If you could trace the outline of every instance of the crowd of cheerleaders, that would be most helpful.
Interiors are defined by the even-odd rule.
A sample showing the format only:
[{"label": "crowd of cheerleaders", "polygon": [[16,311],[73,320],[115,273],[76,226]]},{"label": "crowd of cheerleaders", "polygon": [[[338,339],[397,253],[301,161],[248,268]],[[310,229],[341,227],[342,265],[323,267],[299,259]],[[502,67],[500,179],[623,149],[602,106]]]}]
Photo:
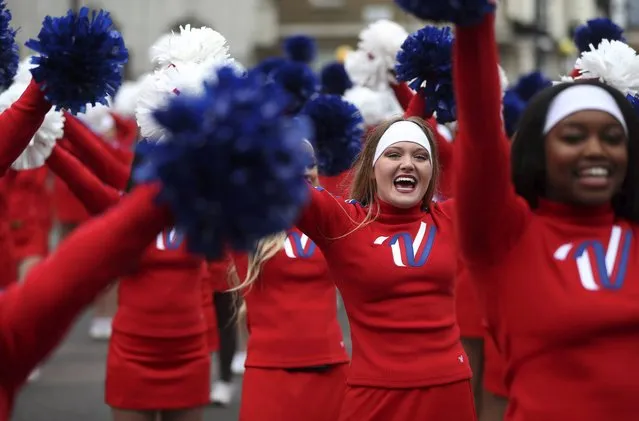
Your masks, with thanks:
[{"label": "crowd of cheerleaders", "polygon": [[[90,218],[45,259],[30,267],[24,283],[16,284],[16,270],[2,272],[6,292],[0,297],[0,350],[8,364],[1,378],[0,419],[8,419],[16,392],[32,370],[62,339],[73,320],[114,279],[119,278],[119,303],[108,351],[105,399],[116,421],[156,420],[200,421],[209,398],[210,353],[218,348],[211,291],[228,289],[230,278],[252,284],[243,290],[250,333],[240,412],[240,420],[383,421],[426,420],[473,421],[479,415],[502,420],[501,401],[478,400],[473,393],[470,362],[478,351],[469,340],[465,353],[455,312],[455,284],[473,286],[464,293],[477,295],[476,331],[466,337],[486,338],[486,388],[509,401],[506,419],[514,421],[636,420],[639,364],[635,355],[639,317],[633,274],[639,269],[635,241],[639,218],[639,179],[631,162],[637,159],[637,117],[625,96],[607,85],[591,80],[548,87],[529,104],[511,148],[503,130],[501,94],[493,14],[488,12],[477,25],[459,26],[453,56],[459,131],[451,144],[419,116],[417,105],[371,131],[347,180],[353,198],[345,202],[321,187],[315,164],[308,167],[310,201],[302,210],[295,227],[261,241],[255,255],[229,254],[225,260],[210,262],[187,252],[183,235],[171,228],[172,212],[155,202],[158,185],[138,185],[125,195],[133,156],[125,149],[134,139],[132,123],[121,122],[120,147],[110,147],[71,115],[66,115],[65,140],[56,143],[42,170],[18,172],[8,169],[27,144],[52,106],[34,80],[17,102],[0,115],[0,165],[6,205],[2,219],[3,258],[8,268],[22,257],[47,254],[46,237],[51,221],[40,193],[47,171],[53,172],[76,196]],[[353,351],[349,362],[336,316],[335,285],[339,288],[350,321]],[[450,185],[453,199],[433,201],[436,184]]]}]

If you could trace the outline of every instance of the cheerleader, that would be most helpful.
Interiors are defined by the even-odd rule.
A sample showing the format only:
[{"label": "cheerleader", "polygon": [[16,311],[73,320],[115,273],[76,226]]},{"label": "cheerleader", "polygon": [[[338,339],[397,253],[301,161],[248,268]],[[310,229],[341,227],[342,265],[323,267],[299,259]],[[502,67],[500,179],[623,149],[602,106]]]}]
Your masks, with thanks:
[{"label": "cheerleader", "polygon": [[[202,285],[206,269],[203,259],[187,254],[183,235],[173,229],[166,229],[157,237],[155,243],[142,256],[139,268],[133,273],[121,279],[118,291],[118,309],[114,318],[107,359],[105,400],[113,409],[113,421],[155,420],[157,416],[173,420],[199,420],[202,416],[202,408],[209,400],[210,356],[206,333],[207,325],[202,304]],[[112,188],[104,185],[74,157],[57,144],[46,163],[69,187],[91,213],[100,213],[120,200],[118,192]]]},{"label": "cheerleader", "polygon": [[[506,418],[513,421],[602,420],[635,421],[639,407],[637,402],[639,366],[635,354],[639,321],[636,275],[639,252],[635,243],[639,229],[639,176],[637,171],[639,127],[636,114],[624,94],[596,80],[562,84],[544,90],[531,101],[523,115],[509,155],[501,119],[498,80],[495,65],[498,57],[494,29],[494,14],[490,13],[478,24],[458,27],[455,48],[455,81],[459,118],[456,183],[459,248],[479,293],[491,333],[507,362],[506,377],[510,400]],[[614,69],[618,64],[598,60]],[[482,97],[476,95],[477,86],[482,86]],[[627,87],[637,85],[625,80]]]},{"label": "cheerleader", "polygon": [[[279,234],[262,241],[254,254],[247,259],[235,259],[240,279],[245,279],[241,286],[245,291],[244,296],[249,333],[246,366],[242,387],[240,421],[275,420],[298,420],[333,421],[338,418],[345,389],[348,358],[344,346],[341,329],[337,320],[336,295],[335,287],[322,254],[311,241],[297,230],[292,230],[287,234]],[[318,185],[317,165],[313,156],[307,171],[307,178],[312,185]],[[310,156],[314,155],[312,146],[307,142]]]},{"label": "cheerleader", "polygon": [[453,227],[448,203],[432,203],[438,175],[437,151],[432,132],[420,118],[394,119],[377,127],[368,138],[355,166],[351,200],[344,203],[320,188],[310,188],[311,200],[302,213],[297,225],[322,251],[343,298],[351,326],[353,353],[347,388],[339,420],[381,420],[428,419],[475,420],[468,359],[459,341],[459,333],[455,321],[453,285],[455,270]]}]

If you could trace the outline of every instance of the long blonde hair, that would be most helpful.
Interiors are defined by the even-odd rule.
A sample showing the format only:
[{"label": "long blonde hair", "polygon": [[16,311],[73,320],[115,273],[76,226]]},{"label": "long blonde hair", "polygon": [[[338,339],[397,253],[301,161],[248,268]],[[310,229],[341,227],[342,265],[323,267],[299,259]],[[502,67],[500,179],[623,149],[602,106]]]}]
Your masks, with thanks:
[{"label": "long blonde hair", "polygon": [[[258,277],[261,269],[263,265],[283,248],[288,232],[279,232],[258,241],[255,251],[248,255],[247,273],[243,280],[240,280],[235,263],[232,264],[229,271],[229,280],[232,286],[231,291],[238,291],[251,288]],[[315,186],[319,185],[317,170],[317,165],[307,169],[307,176],[309,176],[311,184]],[[305,145],[308,151],[314,157],[315,153],[312,145],[309,141],[305,140]]]}]

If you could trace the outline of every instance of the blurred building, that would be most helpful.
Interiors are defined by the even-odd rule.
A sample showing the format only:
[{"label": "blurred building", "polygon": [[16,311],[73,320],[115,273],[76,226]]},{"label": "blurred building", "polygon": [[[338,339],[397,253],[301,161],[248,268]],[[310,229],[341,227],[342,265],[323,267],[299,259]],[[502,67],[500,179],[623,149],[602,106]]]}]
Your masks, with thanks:
[{"label": "blurred building", "polygon": [[[342,45],[356,46],[357,37],[362,28],[369,23],[382,18],[396,20],[411,32],[420,28],[423,24],[399,9],[392,0],[6,0],[13,13],[16,25],[20,27],[20,42],[36,35],[43,17],[48,14],[60,15],[70,8],[83,5],[108,8],[123,33],[131,54],[129,73],[133,77],[149,70],[148,47],[163,33],[181,23],[210,26],[223,34],[229,41],[232,53],[240,62],[250,65],[269,55],[280,54],[280,44],[285,37],[295,34],[307,34],[317,39],[319,48],[317,66],[335,57],[335,50]],[[552,77],[568,73],[576,58],[570,39],[575,26],[592,17],[610,14],[624,20],[624,25],[628,27],[630,40],[639,39],[639,0],[502,0],[498,11],[497,32],[502,64],[511,78],[539,67]]]}]

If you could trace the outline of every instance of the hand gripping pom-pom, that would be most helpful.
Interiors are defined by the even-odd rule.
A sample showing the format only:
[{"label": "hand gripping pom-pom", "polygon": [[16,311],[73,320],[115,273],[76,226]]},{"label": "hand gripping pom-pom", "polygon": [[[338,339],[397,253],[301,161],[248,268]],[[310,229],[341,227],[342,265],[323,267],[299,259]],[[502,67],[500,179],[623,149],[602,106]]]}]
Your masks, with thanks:
[{"label": "hand gripping pom-pom", "polygon": [[495,9],[496,0],[395,0],[398,6],[420,19],[435,22],[451,22],[460,25],[473,25],[479,23],[486,14],[493,13]]},{"label": "hand gripping pom-pom", "polygon": [[65,109],[73,113],[84,112],[87,104],[107,104],[107,98],[114,96],[122,81],[123,66],[128,61],[128,53],[121,34],[114,29],[109,13],[102,11],[89,13],[89,8],[83,7],[77,14],[70,10],[66,16],[56,18],[46,17],[37,39],[30,39],[25,45],[38,53],[31,61],[36,66],[30,70],[36,82],[40,83],[47,99],[56,106],[56,110]]},{"label": "hand gripping pom-pom", "polygon": [[11,85],[18,69],[19,57],[19,49],[15,39],[16,35],[16,31],[9,25],[12,18],[11,12],[7,9],[4,1],[0,1],[0,89],[6,89]]},{"label": "hand gripping pom-pom", "polygon": [[137,182],[159,180],[163,186],[157,200],[168,205],[173,212],[177,228],[186,233],[189,249],[212,259],[222,257],[228,246],[239,251],[251,251],[260,238],[291,228],[308,197],[308,186],[304,179],[305,169],[303,140],[309,134],[304,125],[285,115],[288,97],[278,84],[264,84],[262,75],[253,72],[241,77],[233,69],[223,68],[217,71],[216,81],[207,85],[203,95],[182,95],[173,97],[165,108],[155,113],[159,123],[165,125],[170,134],[166,142],[151,145],[145,156],[144,163],[135,170],[134,175]]},{"label": "hand gripping pom-pom", "polygon": [[306,103],[301,113],[309,117],[315,128],[313,139],[318,162],[318,169],[321,175],[332,176],[338,175],[350,168],[361,149],[363,132],[363,119],[358,109],[352,104],[335,95],[319,95]]},{"label": "hand gripping pom-pom", "polygon": [[426,117],[436,113],[438,122],[444,123],[456,120],[456,112],[453,89],[452,66],[452,55],[453,35],[450,27],[439,28],[431,26],[427,26],[422,29],[410,35],[403,44],[397,56],[397,64],[396,69],[397,79],[408,82],[410,87],[426,96]]}]

